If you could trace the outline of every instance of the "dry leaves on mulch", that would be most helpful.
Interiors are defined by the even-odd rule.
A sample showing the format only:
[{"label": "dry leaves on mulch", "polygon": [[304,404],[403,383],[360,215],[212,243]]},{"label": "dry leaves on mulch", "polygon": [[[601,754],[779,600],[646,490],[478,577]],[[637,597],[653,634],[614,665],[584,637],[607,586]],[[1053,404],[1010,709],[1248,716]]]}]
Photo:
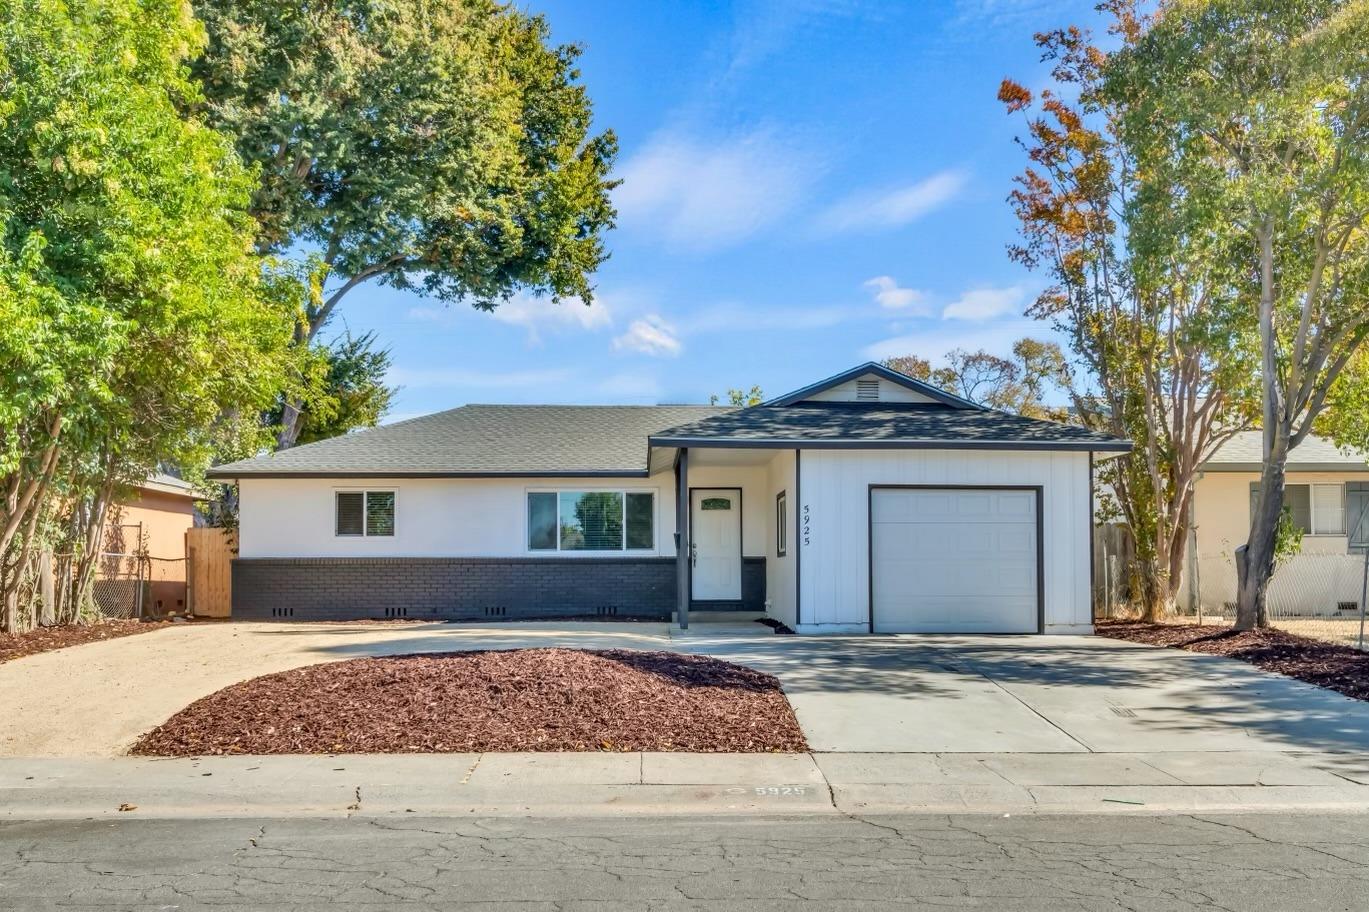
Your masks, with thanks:
[{"label": "dry leaves on mulch", "polygon": [[1098,635],[1154,645],[1171,647],[1232,658],[1361,700],[1369,701],[1369,654],[1348,646],[1317,641],[1275,629],[1236,631],[1227,626],[1207,625],[1151,624],[1119,621],[1100,621],[1095,628]]},{"label": "dry leaves on mulch", "polygon": [[151,632],[173,625],[168,621],[163,622],[128,620],[108,620],[92,624],[39,628],[21,634],[0,634],[0,663],[13,659],[86,643]]},{"label": "dry leaves on mulch", "polygon": [[371,753],[523,751],[645,751],[758,752],[807,750],[804,738],[777,679],[756,670],[702,656],[627,650],[591,651],[549,648],[367,658],[322,664],[261,677],[223,689],[190,705],[136,743],[132,753],[147,755]]}]

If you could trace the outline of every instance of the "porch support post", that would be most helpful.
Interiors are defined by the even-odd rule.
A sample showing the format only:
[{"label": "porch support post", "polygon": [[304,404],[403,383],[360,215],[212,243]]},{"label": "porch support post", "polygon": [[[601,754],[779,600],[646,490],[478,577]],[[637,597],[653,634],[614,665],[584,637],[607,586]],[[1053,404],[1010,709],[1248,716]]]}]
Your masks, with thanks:
[{"label": "porch support post", "polygon": [[676,535],[677,553],[677,619],[680,629],[688,629],[690,586],[690,531],[689,526],[690,502],[688,472],[688,449],[683,447],[679,449],[676,467],[677,495],[676,509],[677,529]]}]

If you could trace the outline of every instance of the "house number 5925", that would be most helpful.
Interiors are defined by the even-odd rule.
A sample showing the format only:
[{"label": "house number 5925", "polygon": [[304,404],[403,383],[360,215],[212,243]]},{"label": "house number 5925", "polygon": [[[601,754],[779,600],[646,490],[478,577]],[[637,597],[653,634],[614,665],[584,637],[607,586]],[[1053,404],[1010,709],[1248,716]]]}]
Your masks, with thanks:
[{"label": "house number 5925", "polygon": [[811,518],[811,511],[809,505],[804,504],[802,508],[802,543],[806,546],[810,544]]}]

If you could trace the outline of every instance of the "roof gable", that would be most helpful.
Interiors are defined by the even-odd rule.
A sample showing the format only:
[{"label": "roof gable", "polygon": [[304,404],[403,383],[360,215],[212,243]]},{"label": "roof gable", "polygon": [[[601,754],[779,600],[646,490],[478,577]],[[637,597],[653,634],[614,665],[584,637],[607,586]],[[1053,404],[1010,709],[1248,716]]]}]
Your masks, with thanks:
[{"label": "roof gable", "polygon": [[[803,402],[870,401],[934,404],[960,409],[983,410],[983,406],[874,362],[868,362],[808,386],[762,403],[765,407],[788,406]],[[872,381],[878,382],[875,396],[869,395]]]}]

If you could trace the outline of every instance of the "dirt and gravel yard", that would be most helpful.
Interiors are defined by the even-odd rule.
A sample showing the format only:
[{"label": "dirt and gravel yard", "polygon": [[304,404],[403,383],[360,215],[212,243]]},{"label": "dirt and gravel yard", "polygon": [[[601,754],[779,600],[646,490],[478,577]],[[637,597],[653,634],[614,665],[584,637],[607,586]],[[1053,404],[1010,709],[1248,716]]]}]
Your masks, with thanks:
[{"label": "dirt and gravel yard", "polygon": [[1369,701],[1369,654],[1347,646],[1310,639],[1276,629],[1236,631],[1228,626],[1204,625],[1157,624],[1123,621],[1099,621],[1095,629],[1099,635],[1146,644],[1170,647],[1232,658],[1361,700]]},{"label": "dirt and gravel yard", "polygon": [[363,658],[318,665],[267,675],[225,688],[194,703],[142,738],[133,749],[134,754],[155,755],[467,752],[506,751],[648,751],[743,752],[806,751],[806,742],[777,678],[743,666],[703,656],[657,651],[532,648],[524,649]]},{"label": "dirt and gravel yard", "polygon": [[14,659],[78,645],[157,631],[173,625],[170,621],[107,620],[91,624],[41,628],[18,634],[0,634],[0,663]]}]

